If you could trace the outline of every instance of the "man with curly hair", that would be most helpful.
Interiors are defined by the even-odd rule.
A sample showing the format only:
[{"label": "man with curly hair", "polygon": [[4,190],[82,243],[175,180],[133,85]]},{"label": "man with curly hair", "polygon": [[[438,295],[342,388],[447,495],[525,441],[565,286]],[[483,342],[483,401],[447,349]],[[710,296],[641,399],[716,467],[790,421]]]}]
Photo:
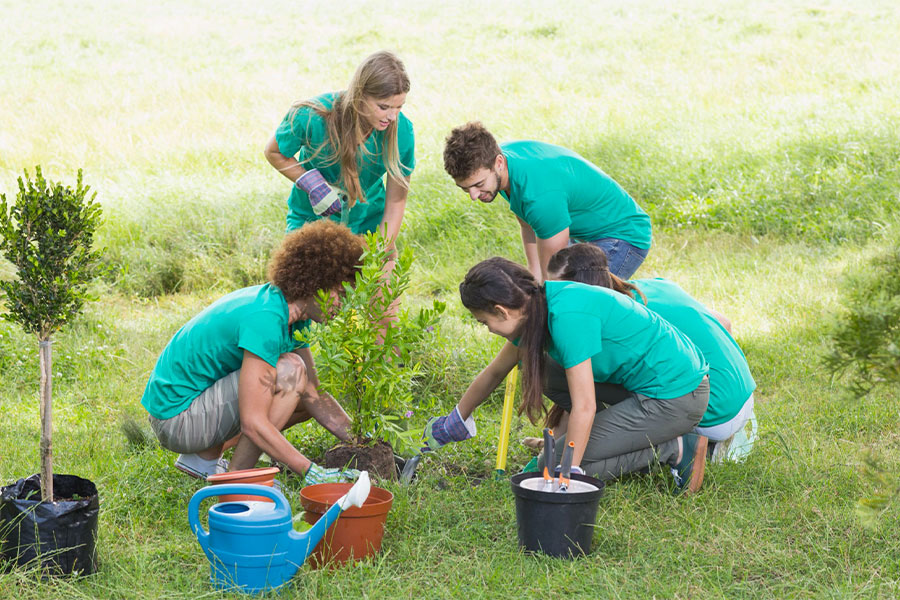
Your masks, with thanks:
[{"label": "man with curly hair", "polygon": [[509,203],[510,209],[518,218],[529,271],[541,282],[546,278],[549,258],[573,241],[589,242],[603,249],[609,258],[609,270],[623,279],[628,279],[645,259],[651,244],[651,225],[649,217],[622,187],[595,165],[571,150],[550,144],[531,140],[514,141],[499,145],[489,131],[479,122],[471,122],[454,129],[446,139],[444,154],[445,170],[472,199],[490,204],[500,193]]},{"label": "man with curly hair", "polygon": [[[176,332],[160,356],[146,386],[141,403],[149,413],[149,421],[162,446],[179,454],[174,465],[188,475],[203,478],[211,474],[254,467],[262,452],[294,471],[305,475],[307,484],[352,478],[357,472],[322,468],[308,459],[285,438],[282,431],[297,423],[313,418],[343,442],[349,439],[350,418],[330,395],[319,390],[311,349],[295,340],[294,333],[325,318],[316,300],[317,290],[326,290],[337,304],[342,284],[354,281],[363,249],[363,240],[339,224],[321,219],[287,235],[268,266],[269,283],[241,289],[224,296],[206,308]],[[222,457],[224,449],[235,446],[230,466]]]}]

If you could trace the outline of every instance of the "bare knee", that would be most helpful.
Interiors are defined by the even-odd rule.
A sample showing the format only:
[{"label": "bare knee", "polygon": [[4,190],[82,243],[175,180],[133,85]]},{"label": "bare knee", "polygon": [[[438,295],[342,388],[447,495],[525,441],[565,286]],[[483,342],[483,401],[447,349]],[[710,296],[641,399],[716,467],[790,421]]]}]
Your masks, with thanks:
[{"label": "bare knee", "polygon": [[276,369],[276,391],[279,393],[300,393],[306,386],[308,378],[306,365],[302,358],[296,353],[285,353],[280,356],[277,362]]}]

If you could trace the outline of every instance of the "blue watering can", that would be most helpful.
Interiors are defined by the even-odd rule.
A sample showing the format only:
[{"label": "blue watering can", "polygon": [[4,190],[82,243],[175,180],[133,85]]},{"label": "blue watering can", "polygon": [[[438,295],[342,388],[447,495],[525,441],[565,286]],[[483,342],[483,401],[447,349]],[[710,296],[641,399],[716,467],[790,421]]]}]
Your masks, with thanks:
[{"label": "blue watering can", "polygon": [[[290,507],[285,497],[280,491],[268,486],[252,484],[229,484],[209,486],[196,492],[191,499],[188,509],[189,524],[211,564],[211,582],[216,589],[256,593],[279,588],[290,580],[343,510],[351,506],[362,506],[369,493],[371,486],[367,472],[363,471],[354,485],[308,531],[301,533],[294,531]],[[275,502],[249,501],[222,502],[212,506],[208,513],[208,533],[199,522],[199,505],[205,498],[228,494],[249,494],[266,497]]]}]

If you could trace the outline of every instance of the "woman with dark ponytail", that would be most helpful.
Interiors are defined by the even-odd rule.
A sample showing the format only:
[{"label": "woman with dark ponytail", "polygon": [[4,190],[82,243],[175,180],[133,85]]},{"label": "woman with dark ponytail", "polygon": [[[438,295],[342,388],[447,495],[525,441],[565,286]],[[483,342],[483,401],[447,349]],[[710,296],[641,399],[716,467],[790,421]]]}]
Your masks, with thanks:
[{"label": "woman with dark ponytail", "polygon": [[[463,305],[493,333],[508,340],[495,358],[474,380],[449,416],[430,419],[424,436],[431,450],[451,441],[461,441],[476,434],[472,411],[482,403],[521,359],[523,367],[523,402],[520,408],[534,423],[544,414],[542,395],[546,353],[564,367],[570,402],[562,407],[568,415],[568,439],[574,442],[573,470],[606,480],[659,463],[672,466],[679,488],[694,492],[701,486],[705,464],[706,438],[688,432],[697,424],[708,403],[707,365],[696,347],[681,333],[640,304],[623,295],[602,288],[569,282],[549,281],[540,286],[526,267],[496,256],[472,267],[459,287]],[[613,401],[596,395],[595,381],[617,383],[629,392]],[[559,444],[559,455],[566,444]]]},{"label": "woman with dark ponytail", "polygon": [[[709,364],[710,396],[708,407],[694,432],[707,437],[713,446],[712,458],[715,463],[729,456],[737,459],[752,449],[756,426],[755,421],[753,392],[756,386],[744,354],[731,334],[731,323],[727,318],[696,300],[675,283],[661,278],[624,281],[609,272],[606,253],[592,244],[575,244],[556,253],[549,262],[548,271],[552,278],[578,282],[605,287],[634,298],[664,318],[682,332],[699,348]],[[550,366],[545,391],[549,396],[565,392],[565,375],[559,367],[555,370]],[[752,423],[751,435],[740,442],[734,442],[748,422]],[[558,411],[550,416],[557,422],[566,417]]]}]

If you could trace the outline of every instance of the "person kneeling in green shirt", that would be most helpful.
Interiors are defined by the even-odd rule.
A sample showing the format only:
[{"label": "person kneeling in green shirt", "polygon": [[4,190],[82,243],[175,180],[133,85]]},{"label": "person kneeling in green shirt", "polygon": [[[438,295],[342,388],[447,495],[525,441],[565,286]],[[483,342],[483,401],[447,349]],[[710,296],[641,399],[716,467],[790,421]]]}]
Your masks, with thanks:
[{"label": "person kneeling in green shirt", "polygon": [[518,218],[529,271],[540,281],[547,278],[547,263],[554,254],[574,241],[589,242],[603,249],[609,257],[610,271],[624,279],[630,278],[646,257],[651,245],[651,219],[623,188],[598,167],[571,150],[539,141],[521,140],[498,145],[494,137],[481,123],[471,122],[454,129],[446,139],[444,154],[445,170],[472,199],[490,204],[499,193],[508,201],[510,209]]},{"label": "person kneeling in green shirt", "polygon": [[[313,418],[343,442],[349,439],[350,419],[333,397],[319,390],[311,349],[295,340],[294,333],[325,318],[315,298],[319,289],[328,291],[337,305],[342,284],[354,281],[363,249],[363,240],[348,229],[330,221],[322,219],[286,236],[268,265],[269,283],[248,287],[228,294],[208,306],[177,331],[160,355],[140,401],[149,414],[150,425],[164,448],[180,453],[174,465],[191,476],[204,478],[211,474],[254,467],[262,452],[297,473],[305,474],[307,484],[353,478],[358,472],[322,468],[311,461],[292,445],[281,432],[294,424]],[[229,466],[222,458],[223,451],[234,445],[234,452]]]},{"label": "person kneeling in green shirt", "polygon": [[[551,258],[548,267],[550,278],[578,282],[607,288],[626,295],[640,302],[674,326],[691,340],[701,352],[709,365],[709,405],[693,432],[708,437],[713,462],[719,462],[730,456],[739,459],[752,449],[756,426],[753,393],[756,387],[746,358],[731,333],[731,322],[723,315],[697,301],[674,282],[661,278],[624,281],[609,272],[606,256],[602,250],[589,244],[577,244],[562,250]],[[553,367],[548,369],[546,394],[565,393],[565,373],[559,365],[552,363]],[[735,440],[748,423],[752,424],[751,436],[735,444]],[[556,429],[554,416],[549,422]]]},{"label": "person kneeling in green shirt", "polygon": [[[466,440],[478,433],[471,413],[484,402],[517,363],[522,362],[523,399],[520,408],[534,424],[544,412],[542,394],[548,356],[564,368],[568,394],[549,398],[569,415],[565,439],[559,440],[555,459],[558,465],[567,440],[573,443],[572,471],[606,480],[659,464],[671,467],[679,491],[698,492],[705,472],[707,438],[692,432],[706,410],[709,398],[708,365],[695,345],[672,325],[631,298],[603,288],[573,282],[547,281],[541,286],[523,265],[495,256],[472,267],[459,287],[462,304],[492,333],[508,340],[495,357],[472,381],[451,414],[430,419],[422,435],[428,449],[434,450],[448,443]],[[597,390],[596,382],[609,382],[627,389],[627,397],[612,400]]]}]

